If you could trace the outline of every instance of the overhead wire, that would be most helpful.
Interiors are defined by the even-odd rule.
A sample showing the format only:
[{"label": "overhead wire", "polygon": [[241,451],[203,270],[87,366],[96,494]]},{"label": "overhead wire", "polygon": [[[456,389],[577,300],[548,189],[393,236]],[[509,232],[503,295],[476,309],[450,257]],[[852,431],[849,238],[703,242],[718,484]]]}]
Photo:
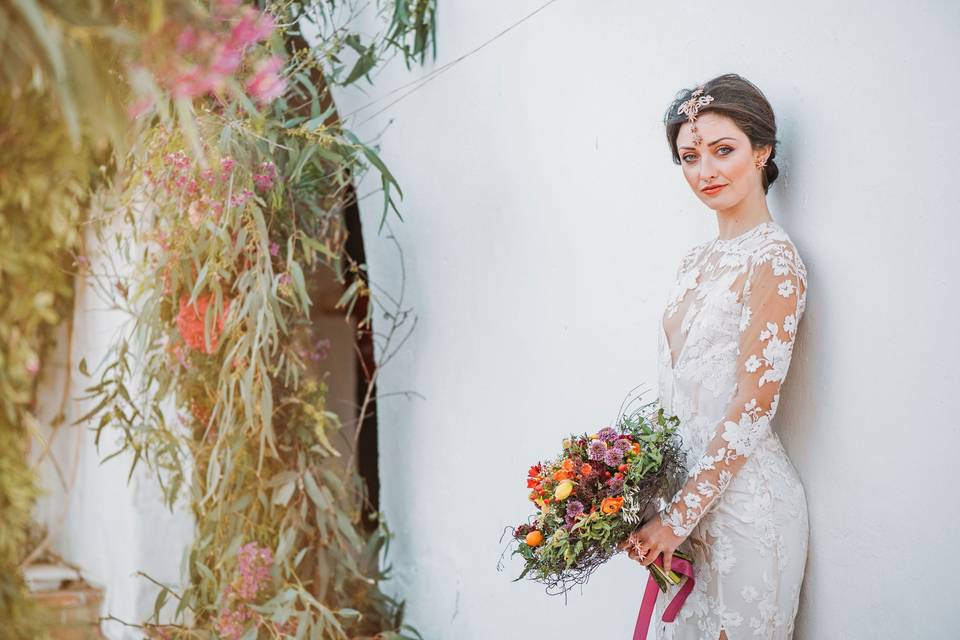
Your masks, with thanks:
[{"label": "overhead wire", "polygon": [[422,77],[401,85],[384,94],[353,110],[343,116],[344,120],[384,100],[397,93],[409,88],[410,89],[372,114],[361,122],[358,126],[367,122],[384,112],[409,96],[456,65],[480,51],[547,8],[559,0],[546,0],[548,1],[464,54],[441,66]]}]

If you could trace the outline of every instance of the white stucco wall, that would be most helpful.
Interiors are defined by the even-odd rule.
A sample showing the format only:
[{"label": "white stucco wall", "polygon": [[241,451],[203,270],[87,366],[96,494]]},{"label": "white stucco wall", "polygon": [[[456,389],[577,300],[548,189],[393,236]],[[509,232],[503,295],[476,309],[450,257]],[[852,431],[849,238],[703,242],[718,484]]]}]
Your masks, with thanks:
[{"label": "white stucco wall", "polygon": [[[369,138],[384,129],[382,155],[402,184],[404,223],[390,222],[407,254],[408,298],[421,319],[414,337],[380,379],[381,393],[413,389],[426,399],[391,396],[379,402],[382,499],[397,540],[391,548],[396,591],[409,599],[409,618],[428,639],[480,640],[564,636],[629,637],[647,573],[622,557],[598,572],[581,594],[549,599],[535,583],[510,583],[518,565],[497,573],[501,529],[527,515],[524,479],[528,464],[555,449],[565,431],[596,428],[613,417],[623,394],[640,381],[655,384],[657,323],[683,250],[717,234],[715,216],[692,195],[668,155],[660,119],[676,90],[733,70],[762,87],[778,114],[781,176],[768,198],[771,212],[793,237],[809,269],[808,306],[775,425],[806,486],[811,518],[811,543],[796,638],[939,638],[960,636],[960,615],[950,577],[960,567],[953,550],[960,517],[951,462],[960,445],[956,268],[958,136],[953,107],[959,97],[960,9],[952,2],[657,3],[561,0],[359,128]],[[339,112],[347,113],[471,49],[542,4],[539,0],[499,2],[440,2],[439,61],[408,73],[399,62],[376,77],[376,87],[338,93]],[[362,201],[367,252],[373,277],[390,290],[399,286],[395,249],[375,231],[382,202],[375,196]],[[398,94],[357,115],[362,119]],[[367,179],[361,194],[380,184]]]},{"label": "white stucco wall", "polygon": [[[139,572],[179,590],[183,553],[193,538],[193,519],[183,499],[171,510],[164,505],[162,493],[153,473],[142,462],[127,481],[133,456],[128,451],[102,463],[103,458],[119,449],[122,437],[117,429],[105,428],[97,451],[92,423],[72,424],[96,405],[96,401],[84,400],[86,388],[96,383],[76,371],[81,358],[85,358],[96,381],[100,374],[94,370],[123,333],[126,314],[109,308],[89,279],[77,279],[73,318],[74,332],[72,342],[67,341],[66,325],[60,326],[57,343],[46,356],[38,392],[38,416],[43,437],[50,445],[52,455],[43,456],[43,446],[35,439],[30,450],[44,495],[37,503],[33,517],[51,530],[51,549],[71,564],[79,568],[84,579],[105,591],[101,615],[114,617],[131,624],[141,624],[152,614],[158,588]],[[138,629],[113,620],[102,622],[101,629],[108,640],[132,640],[145,637]],[[87,234],[87,249],[94,273],[108,272],[101,248],[92,233]],[[49,426],[60,407],[66,383],[65,421],[55,436]],[[61,468],[67,488],[59,481],[53,459]],[[171,614],[177,603],[170,598],[165,612]],[[72,354],[69,364],[72,374],[67,377],[68,348]]]}]

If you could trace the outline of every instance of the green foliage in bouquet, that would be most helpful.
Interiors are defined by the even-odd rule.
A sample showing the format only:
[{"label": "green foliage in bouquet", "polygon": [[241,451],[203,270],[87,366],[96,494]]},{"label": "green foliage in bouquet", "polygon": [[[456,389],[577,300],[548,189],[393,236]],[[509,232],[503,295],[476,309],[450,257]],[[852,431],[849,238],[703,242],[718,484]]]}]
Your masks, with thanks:
[{"label": "green foliage in bouquet", "polygon": [[[517,547],[512,553],[524,559],[524,569],[517,579],[528,578],[546,585],[549,592],[564,593],[575,585],[585,583],[594,570],[620,551],[620,545],[642,524],[654,500],[682,475],[684,462],[677,430],[679,418],[665,415],[663,408],[652,402],[621,415],[616,429],[607,426],[594,434],[572,435],[563,441],[563,452],[556,457],[530,467],[527,480],[529,498],[540,510],[529,522],[517,526],[512,533]],[[661,573],[657,578],[664,586],[666,580],[677,583],[679,576],[665,576]],[[658,572],[660,568],[651,564],[651,571]]]}]

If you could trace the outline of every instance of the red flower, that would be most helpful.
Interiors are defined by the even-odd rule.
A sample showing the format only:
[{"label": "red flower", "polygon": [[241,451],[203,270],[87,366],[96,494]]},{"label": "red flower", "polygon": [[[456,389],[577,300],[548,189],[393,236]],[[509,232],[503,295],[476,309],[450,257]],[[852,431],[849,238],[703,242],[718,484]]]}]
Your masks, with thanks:
[{"label": "red flower", "polygon": [[185,343],[192,349],[209,353],[216,352],[219,336],[222,331],[228,303],[224,303],[224,308],[211,330],[210,343],[210,350],[206,349],[204,333],[204,321],[207,309],[210,304],[212,298],[211,294],[202,294],[193,305],[188,304],[189,296],[185,294],[180,297],[180,308],[176,320],[178,329]]}]

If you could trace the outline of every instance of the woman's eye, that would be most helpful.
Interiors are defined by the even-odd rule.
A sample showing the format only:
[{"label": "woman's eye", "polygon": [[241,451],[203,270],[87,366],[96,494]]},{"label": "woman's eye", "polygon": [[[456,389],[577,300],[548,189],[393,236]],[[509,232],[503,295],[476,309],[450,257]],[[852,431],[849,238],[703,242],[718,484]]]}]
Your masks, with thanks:
[{"label": "woman's eye", "polygon": [[722,146],[718,148],[718,151],[723,151],[721,150],[726,149],[729,151],[726,153],[721,154],[723,155],[730,155],[728,154],[734,150],[731,147],[727,146]]},{"label": "woman's eye", "polygon": [[686,162],[692,162],[692,158],[696,157],[692,154],[686,154],[681,158]]}]

